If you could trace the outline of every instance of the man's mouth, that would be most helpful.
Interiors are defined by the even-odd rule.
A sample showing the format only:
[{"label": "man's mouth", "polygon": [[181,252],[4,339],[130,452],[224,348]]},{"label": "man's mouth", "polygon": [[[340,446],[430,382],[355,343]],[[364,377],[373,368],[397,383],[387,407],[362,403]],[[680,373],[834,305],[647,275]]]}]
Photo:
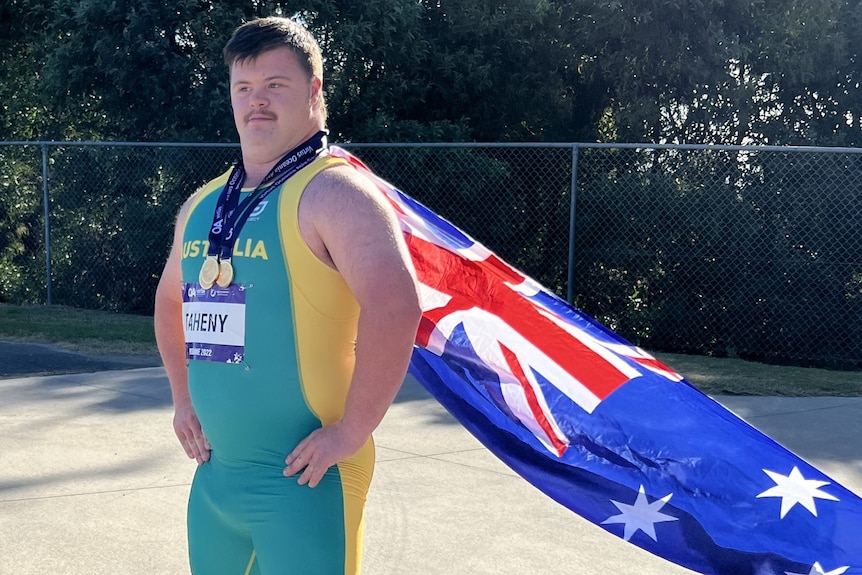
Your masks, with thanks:
[{"label": "man's mouth", "polygon": [[251,115],[247,116],[246,121],[248,123],[259,121],[270,121],[275,120],[275,116],[273,115],[256,113]]}]

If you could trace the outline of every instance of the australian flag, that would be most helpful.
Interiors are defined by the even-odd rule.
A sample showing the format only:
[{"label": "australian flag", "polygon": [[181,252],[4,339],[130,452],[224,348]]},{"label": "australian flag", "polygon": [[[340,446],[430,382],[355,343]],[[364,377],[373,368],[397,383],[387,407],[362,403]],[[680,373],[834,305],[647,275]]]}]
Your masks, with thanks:
[{"label": "australian flag", "polygon": [[862,575],[862,499],[751,426],[685,381],[680,375],[518,272],[457,228],[378,177],[346,151],[332,147],[331,154],[344,158],[374,181],[396,209],[420,281],[423,315],[409,371],[488,449],[548,496],[605,530],[660,557],[697,572],[714,575]]}]

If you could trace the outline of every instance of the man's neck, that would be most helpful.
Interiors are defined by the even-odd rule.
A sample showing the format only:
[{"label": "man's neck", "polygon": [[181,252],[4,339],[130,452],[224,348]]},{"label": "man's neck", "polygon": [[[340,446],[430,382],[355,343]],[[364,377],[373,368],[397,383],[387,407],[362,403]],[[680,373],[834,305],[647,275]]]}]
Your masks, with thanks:
[{"label": "man's neck", "polygon": [[272,162],[267,164],[257,164],[243,159],[243,166],[246,172],[243,184],[243,188],[256,188],[262,183],[265,177],[269,174],[270,170],[274,167],[278,160]]},{"label": "man's neck", "polygon": [[243,160],[243,166],[246,172],[245,179],[243,183],[243,188],[256,187],[262,183],[264,179],[282,158],[286,154],[295,147],[300,145],[320,130],[316,128],[304,136],[300,139],[273,154],[272,149],[264,145],[257,146],[241,144]]}]

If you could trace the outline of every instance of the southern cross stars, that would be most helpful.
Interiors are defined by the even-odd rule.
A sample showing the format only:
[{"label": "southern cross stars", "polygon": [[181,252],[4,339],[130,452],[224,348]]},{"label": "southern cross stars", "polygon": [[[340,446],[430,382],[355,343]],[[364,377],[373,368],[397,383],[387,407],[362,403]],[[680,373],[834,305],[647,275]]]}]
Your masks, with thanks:
[{"label": "southern cross stars", "polygon": [[656,542],[655,523],[679,520],[675,517],[660,513],[660,509],[671,499],[672,494],[648,503],[643,485],[641,485],[634,506],[610,500],[622,513],[608,518],[601,524],[612,524],[621,523],[625,524],[624,533],[624,538],[627,542],[639,529]]},{"label": "southern cross stars", "polygon": [[800,574],[785,572],[786,575],[841,575],[846,572],[849,567],[841,567],[831,571],[826,572],[819,562],[815,562],[810,571],[804,574]]},{"label": "southern cross stars", "polygon": [[777,485],[757,495],[758,498],[765,497],[781,497],[781,503],[780,518],[783,519],[788,512],[798,503],[810,511],[816,517],[817,511],[814,500],[816,498],[838,501],[839,499],[818,489],[830,482],[815,480],[806,480],[798,469],[795,465],[789,475],[785,476],[765,469],[763,470]]}]

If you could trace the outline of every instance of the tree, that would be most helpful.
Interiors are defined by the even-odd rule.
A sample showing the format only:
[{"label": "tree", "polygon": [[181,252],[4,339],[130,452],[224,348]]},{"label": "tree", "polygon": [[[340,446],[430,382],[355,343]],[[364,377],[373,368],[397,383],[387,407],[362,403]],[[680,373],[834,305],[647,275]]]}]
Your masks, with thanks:
[{"label": "tree", "polygon": [[802,0],[700,0],[693,2],[650,0],[634,4],[615,1],[582,0],[570,3],[567,20],[572,36],[578,38],[582,59],[579,70],[590,85],[604,88],[607,96],[603,125],[598,126],[601,138],[618,141],[713,143],[827,144],[859,142],[858,104],[860,99],[858,60],[860,2],[843,0],[808,1]]},{"label": "tree", "polygon": [[0,45],[7,56],[2,67],[0,125],[7,138],[235,141],[221,50],[232,29],[243,20],[259,15],[277,14],[300,17],[322,41],[334,139],[349,141],[660,141],[733,143],[856,144],[860,135],[860,0],[696,0],[645,0],[634,4],[610,0],[382,0],[374,2],[315,0],[284,2],[179,0],[168,9],[156,0],[119,0],[115,2],[8,0],[0,9]]},{"label": "tree", "polygon": [[45,28],[46,56],[41,70],[47,101],[58,116],[49,136],[59,139],[108,139],[142,141],[175,141],[207,139],[221,141],[234,139],[231,114],[227,99],[227,78],[222,72],[220,50],[233,28],[227,22],[236,23],[246,14],[236,6],[240,2],[200,2],[193,0],[180,0],[167,9],[164,3],[150,0],[108,2],[81,2],[74,0],[55,0]]}]

